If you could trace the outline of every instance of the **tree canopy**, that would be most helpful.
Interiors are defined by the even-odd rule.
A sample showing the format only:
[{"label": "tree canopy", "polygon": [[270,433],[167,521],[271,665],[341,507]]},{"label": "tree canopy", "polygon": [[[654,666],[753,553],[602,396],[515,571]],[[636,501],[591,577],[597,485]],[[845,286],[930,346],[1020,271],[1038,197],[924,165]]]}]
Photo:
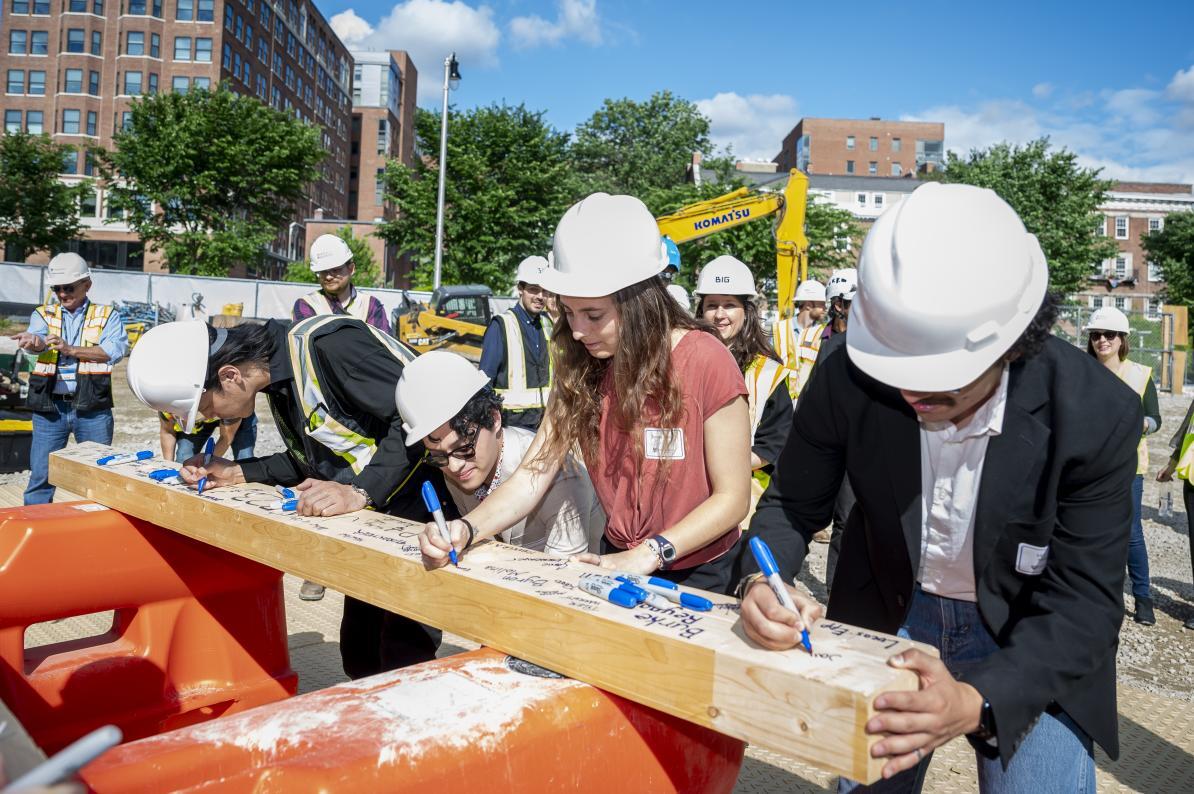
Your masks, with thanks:
[{"label": "tree canopy", "polygon": [[91,190],[90,179],[71,186],[59,180],[64,161],[72,147],[53,143],[48,135],[32,135],[16,131],[0,136],[0,241],[5,247],[7,257],[24,256],[39,250],[55,250],[77,236],[80,230],[78,203],[86,191]]},{"label": "tree canopy", "polygon": [[1168,303],[1190,306],[1194,304],[1194,210],[1168,214],[1161,230],[1144,236],[1142,242],[1149,260],[1159,265],[1166,283],[1165,296]]},{"label": "tree canopy", "polygon": [[[363,237],[355,237],[351,225],[345,225],[336,230],[336,235],[346,242],[352,254],[352,260],[355,267],[353,282],[357,287],[376,287],[381,286],[383,275],[370,247]],[[316,274],[311,271],[309,258],[290,262],[283,278],[287,281],[310,283],[317,283]]]},{"label": "tree canopy", "polygon": [[233,264],[257,261],[263,249],[290,220],[309,183],[319,177],[316,167],[324,157],[318,128],[302,122],[251,97],[239,96],[223,86],[213,91],[168,92],[145,97],[131,104],[131,122],[114,136],[114,150],[100,153],[104,179],[111,180],[110,195],[114,207],[125,212],[129,224],[148,245],[162,251],[171,272],[226,276]]}]

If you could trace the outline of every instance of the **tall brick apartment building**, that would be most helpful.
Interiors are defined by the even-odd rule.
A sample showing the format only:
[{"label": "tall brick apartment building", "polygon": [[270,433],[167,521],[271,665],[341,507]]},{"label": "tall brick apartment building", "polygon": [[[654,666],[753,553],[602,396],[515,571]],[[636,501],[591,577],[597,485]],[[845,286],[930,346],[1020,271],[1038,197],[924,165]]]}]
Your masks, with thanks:
[{"label": "tall brick apartment building", "polygon": [[[296,221],[279,235],[261,272],[248,275],[276,275],[289,258],[301,257],[307,236],[301,219],[315,214],[316,209],[342,217],[348,212],[352,73],[349,53],[311,0],[4,0],[0,22],[0,72],[6,83],[0,102],[6,131],[48,132],[56,142],[76,146],[76,155],[63,164],[65,181],[91,176],[95,170],[83,151],[86,146],[111,146],[113,133],[127,121],[130,101],[151,93],[209,88],[227,80],[231,88],[323,128],[322,143],[329,154],[321,167],[321,175],[295,213]],[[98,267],[160,270],[156,255],[146,255],[138,238],[108,207],[102,185],[81,205],[85,234],[71,246]],[[23,252],[6,252],[8,259],[23,258]]]},{"label": "tall brick apartment building", "polygon": [[781,172],[795,168],[810,174],[898,177],[916,174],[926,169],[940,168],[944,160],[944,124],[933,122],[908,122],[884,120],[874,117],[866,120],[803,118],[784,139],[781,150],[774,159]]}]

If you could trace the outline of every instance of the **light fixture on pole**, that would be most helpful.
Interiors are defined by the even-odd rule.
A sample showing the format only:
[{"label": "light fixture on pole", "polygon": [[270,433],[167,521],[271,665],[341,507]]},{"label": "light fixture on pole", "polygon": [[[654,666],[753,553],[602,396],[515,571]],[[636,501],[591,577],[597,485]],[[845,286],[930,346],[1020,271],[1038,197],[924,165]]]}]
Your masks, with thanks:
[{"label": "light fixture on pole", "polygon": [[433,288],[438,288],[441,282],[444,218],[446,164],[447,156],[448,101],[449,91],[457,88],[461,79],[458,62],[453,52],[444,62],[444,76],[441,124],[441,141],[439,163],[436,230],[435,244]]}]

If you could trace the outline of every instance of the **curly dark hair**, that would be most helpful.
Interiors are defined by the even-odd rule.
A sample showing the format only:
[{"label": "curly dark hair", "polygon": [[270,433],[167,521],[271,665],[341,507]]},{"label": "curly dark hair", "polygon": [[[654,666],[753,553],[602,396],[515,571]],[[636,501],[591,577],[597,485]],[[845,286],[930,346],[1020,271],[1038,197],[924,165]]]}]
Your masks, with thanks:
[{"label": "curly dark hair", "polygon": [[1044,297],[1033,319],[1025,330],[1004,356],[1004,361],[1024,360],[1030,358],[1040,352],[1051,335],[1057,319],[1060,307],[1060,298],[1057,294],[1047,292]]},{"label": "curly dark hair", "polygon": [[491,386],[486,385],[469,399],[462,409],[449,421],[449,426],[461,439],[465,438],[473,432],[474,428],[490,430],[498,423],[494,412],[500,413],[502,406],[502,398]]},{"label": "curly dark hair", "polygon": [[[209,355],[208,364],[204,385],[206,390],[220,391],[219,372],[220,368],[229,365],[243,366],[248,365],[268,370],[270,360],[277,348],[278,337],[269,324],[244,324],[227,329],[226,339],[215,353]],[[207,325],[209,350],[219,334],[219,330]]]}]

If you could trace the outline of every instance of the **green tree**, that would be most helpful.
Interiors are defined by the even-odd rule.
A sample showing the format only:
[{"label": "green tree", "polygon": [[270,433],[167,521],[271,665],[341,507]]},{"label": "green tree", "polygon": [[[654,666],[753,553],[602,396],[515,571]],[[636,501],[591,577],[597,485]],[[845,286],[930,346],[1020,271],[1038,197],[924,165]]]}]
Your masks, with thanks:
[{"label": "green tree", "polygon": [[110,199],[147,244],[161,251],[172,272],[225,276],[234,264],[257,261],[263,249],[291,219],[294,206],[303,198],[306,186],[319,176],[316,167],[324,157],[319,129],[249,97],[236,95],[222,84],[217,90],[154,94],[132,103],[130,126],[114,135],[115,150],[100,153],[103,176],[110,181]]},{"label": "green tree", "polygon": [[1116,242],[1098,234],[1095,229],[1102,217],[1097,209],[1114,182],[1099,179],[1099,169],[1086,169],[1078,165],[1076,155],[1065,149],[1051,151],[1050,139],[1043,137],[1023,146],[1001,143],[984,150],[972,150],[964,160],[949,151],[945,168],[929,178],[952,183],[964,183],[992,189],[1017,211],[1029,232],[1037,236],[1049,265],[1050,289],[1068,295],[1081,289],[1095,266],[1116,252]]},{"label": "green tree", "polygon": [[72,147],[53,143],[47,135],[33,135],[17,132],[0,136],[0,243],[4,244],[8,258],[27,255],[35,251],[56,249],[77,236],[80,230],[78,202],[91,187],[90,181],[68,186],[59,180],[65,158]]},{"label": "green tree", "polygon": [[[446,183],[442,282],[446,284],[481,283],[503,293],[510,288],[517,263],[529,255],[546,255],[557,223],[579,192],[567,160],[568,136],[553,129],[543,120],[543,113],[503,104],[450,113]],[[412,168],[391,160],[384,175],[386,194],[398,207],[398,217],[381,225],[377,234],[414,257],[413,282],[417,288],[429,288],[433,279],[438,163],[427,156]],[[426,153],[439,152],[440,115],[420,109],[416,117],[416,147]]]},{"label": "green tree", "polygon": [[[352,254],[355,270],[352,283],[360,287],[377,287],[381,285],[383,275],[370,247],[364,238],[354,237],[352,226],[346,225],[337,229],[336,235],[346,242]],[[284,277],[286,281],[310,283],[317,283],[316,274],[311,271],[309,258],[289,263]]]},{"label": "green tree", "polygon": [[1167,216],[1162,230],[1144,236],[1142,241],[1148,260],[1159,264],[1166,284],[1165,293],[1167,302],[1187,306],[1194,305],[1194,211],[1175,212]]},{"label": "green tree", "polygon": [[615,100],[606,99],[602,107],[577,128],[570,153],[577,172],[585,178],[585,192],[601,191],[634,195],[646,200],[649,191],[670,188],[685,183],[685,167],[695,151],[707,156],[713,152],[709,136],[710,122],[693,103],[665,91],[653,95],[643,103],[627,98]]}]

